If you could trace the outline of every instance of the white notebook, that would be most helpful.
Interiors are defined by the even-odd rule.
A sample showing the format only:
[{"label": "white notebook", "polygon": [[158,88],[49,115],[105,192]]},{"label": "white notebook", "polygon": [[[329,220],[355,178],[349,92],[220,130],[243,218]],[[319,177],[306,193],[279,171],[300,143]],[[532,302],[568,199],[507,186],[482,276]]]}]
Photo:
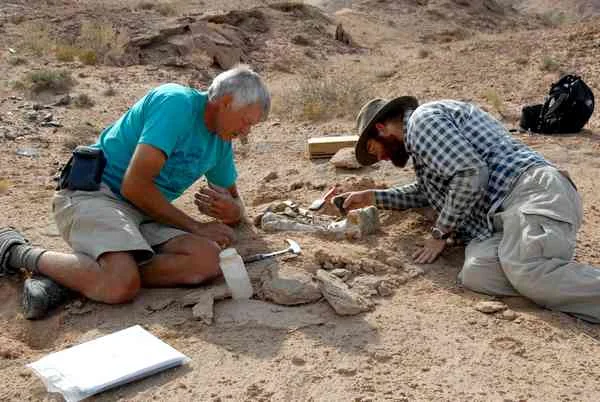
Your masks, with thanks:
[{"label": "white notebook", "polygon": [[46,356],[35,362],[27,365],[41,378],[49,392],[60,392],[68,402],[78,401],[103,391],[159,372],[188,362],[190,359],[153,335],[138,325],[99,338]]}]

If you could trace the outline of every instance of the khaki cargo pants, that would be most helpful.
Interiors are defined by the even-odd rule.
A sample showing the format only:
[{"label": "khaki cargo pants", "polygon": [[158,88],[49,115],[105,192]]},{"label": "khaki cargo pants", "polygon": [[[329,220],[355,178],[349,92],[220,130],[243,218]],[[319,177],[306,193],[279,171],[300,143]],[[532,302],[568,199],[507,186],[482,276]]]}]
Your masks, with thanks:
[{"label": "khaki cargo pants", "polygon": [[502,205],[502,211],[494,216],[495,235],[484,241],[472,241],[466,248],[464,266],[458,277],[464,286],[478,292],[492,295],[505,296],[522,295],[549,309],[566,312],[591,322],[600,323],[600,268],[573,261],[577,232],[582,222],[582,203],[579,195],[570,182],[554,168],[548,166],[532,167],[520,177],[512,191]]}]

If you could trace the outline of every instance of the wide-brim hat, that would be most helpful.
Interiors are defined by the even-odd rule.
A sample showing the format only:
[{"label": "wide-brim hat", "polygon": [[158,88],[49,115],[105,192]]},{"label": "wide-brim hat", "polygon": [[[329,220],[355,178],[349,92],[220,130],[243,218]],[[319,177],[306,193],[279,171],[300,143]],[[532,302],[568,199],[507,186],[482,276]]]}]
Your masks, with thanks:
[{"label": "wide-brim hat", "polygon": [[355,147],[355,155],[358,162],[364,166],[372,165],[378,161],[375,155],[370,154],[367,150],[367,143],[369,139],[376,137],[375,124],[382,121],[384,117],[402,114],[409,109],[415,110],[418,106],[418,101],[415,97],[409,96],[402,96],[391,100],[379,98],[373,99],[364,105],[358,114],[356,123],[359,139]]}]

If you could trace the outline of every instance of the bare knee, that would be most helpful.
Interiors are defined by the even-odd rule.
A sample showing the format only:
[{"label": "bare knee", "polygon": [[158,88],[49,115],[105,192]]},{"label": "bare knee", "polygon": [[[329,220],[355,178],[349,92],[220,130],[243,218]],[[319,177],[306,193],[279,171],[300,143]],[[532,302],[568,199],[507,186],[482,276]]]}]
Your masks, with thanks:
[{"label": "bare knee", "polygon": [[111,304],[125,303],[131,301],[137,294],[141,286],[141,281],[137,265],[133,257],[128,253],[108,253],[99,258],[100,269],[103,271],[102,283],[97,287],[98,292],[96,300]]},{"label": "bare knee", "polygon": [[185,284],[193,285],[201,283],[219,276],[221,272],[219,265],[219,256],[221,249],[214,241],[204,238],[196,237],[189,243],[190,247],[188,251],[189,258],[188,273],[185,279]]}]

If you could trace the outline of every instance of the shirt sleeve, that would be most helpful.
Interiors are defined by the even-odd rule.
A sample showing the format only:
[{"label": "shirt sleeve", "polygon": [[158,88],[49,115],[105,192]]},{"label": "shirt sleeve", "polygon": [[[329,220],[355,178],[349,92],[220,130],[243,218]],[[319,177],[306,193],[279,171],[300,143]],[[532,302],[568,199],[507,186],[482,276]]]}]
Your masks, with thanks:
[{"label": "shirt sleeve", "polygon": [[229,144],[222,156],[215,166],[206,172],[205,176],[208,182],[224,188],[229,188],[235,184],[237,177],[237,172],[234,160],[232,146]]},{"label": "shirt sleeve", "polygon": [[447,232],[454,231],[460,223],[484,194],[488,179],[488,171],[487,166],[470,143],[463,136],[452,117],[439,110],[431,109],[419,114],[413,120],[414,137],[411,142],[415,153],[423,162],[427,166],[440,176],[447,180],[448,190],[442,210],[439,215],[436,225]]},{"label": "shirt sleeve", "polygon": [[179,139],[187,134],[191,128],[190,125],[193,120],[192,106],[184,95],[175,93],[169,94],[164,94],[156,93],[149,98],[143,108],[143,128],[138,143],[150,145],[161,150],[165,154],[167,158],[171,155]]},{"label": "shirt sleeve", "polygon": [[381,209],[396,210],[403,210],[411,208],[419,208],[429,206],[429,202],[417,181],[403,186],[381,190],[375,190],[375,196],[376,206]]}]

